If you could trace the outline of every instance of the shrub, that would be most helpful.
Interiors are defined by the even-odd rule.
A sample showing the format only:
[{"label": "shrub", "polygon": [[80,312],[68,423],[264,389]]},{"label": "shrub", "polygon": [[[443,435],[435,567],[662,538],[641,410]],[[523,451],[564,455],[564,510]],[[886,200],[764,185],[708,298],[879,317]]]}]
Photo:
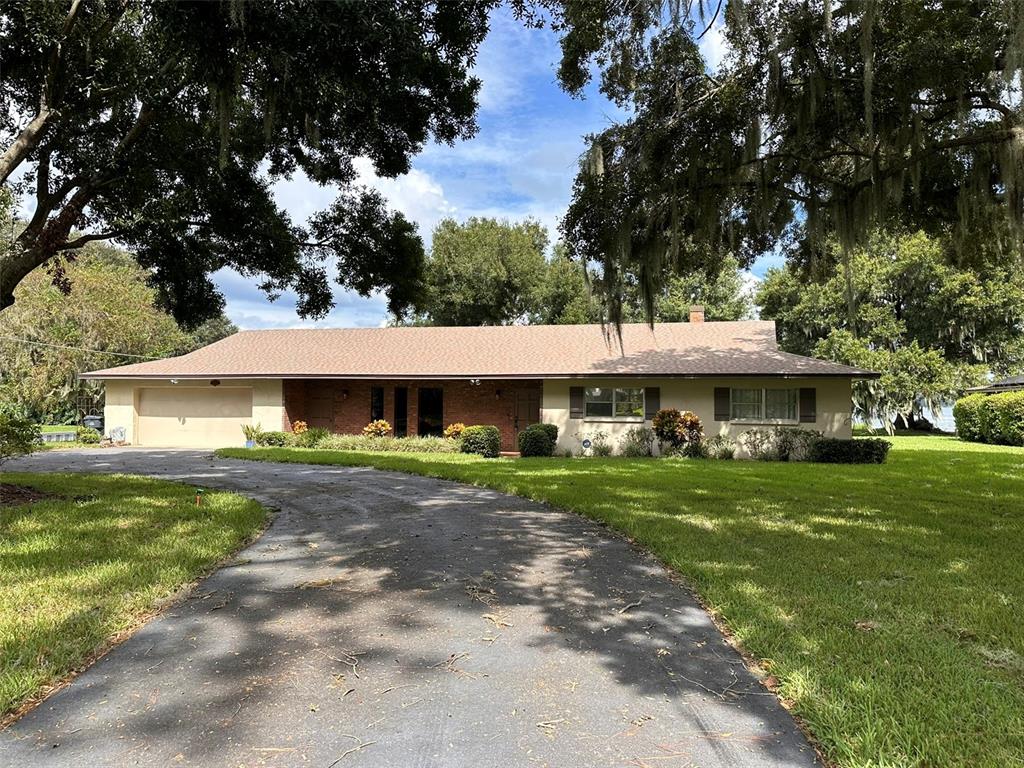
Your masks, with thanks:
[{"label": "shrub", "polygon": [[981,411],[987,398],[983,393],[973,393],[956,401],[953,408],[956,434],[961,440],[980,442],[984,440],[981,428]]},{"label": "shrub", "polygon": [[99,444],[101,440],[101,436],[94,428],[83,426],[79,426],[75,429],[77,442],[85,444]]},{"label": "shrub", "polygon": [[304,434],[308,429],[308,424],[304,421],[298,420],[293,423],[292,430],[293,434],[298,435]]},{"label": "shrub", "polygon": [[704,433],[701,421],[692,411],[680,411],[676,409],[661,409],[655,416],[652,422],[655,434],[663,444],[668,444],[672,450],[667,453],[677,453],[694,458],[706,456],[706,449],[704,445]]},{"label": "shrub", "polygon": [[39,426],[28,418],[0,409],[0,464],[12,457],[31,454],[39,445],[41,441]]},{"label": "shrub", "polygon": [[1024,390],[987,395],[980,393],[972,394],[958,400],[954,407],[957,435],[964,440],[997,444],[1024,445]]},{"label": "shrub", "polygon": [[1024,446],[1024,391],[995,394],[989,398],[989,408],[995,410],[997,414],[998,432],[1002,442],[1009,445]]},{"label": "shrub", "polygon": [[370,437],[359,434],[332,434],[321,441],[317,447],[321,449],[348,451],[441,453],[452,453],[460,451],[458,441],[433,436],[387,437]]},{"label": "shrub", "polygon": [[[612,455],[613,450],[612,446],[609,442],[607,433],[599,430],[592,433],[577,433],[573,436],[580,446],[578,453],[579,456],[586,456],[588,450],[592,456],[606,457]],[[588,447],[583,444],[589,440],[590,446]]]},{"label": "shrub", "polygon": [[543,457],[549,457],[553,455],[557,439],[557,425],[539,423],[530,425],[518,434],[518,446],[521,456],[526,457],[536,456]]},{"label": "shrub", "polygon": [[377,419],[366,425],[362,430],[362,434],[369,437],[386,437],[392,433],[392,428],[389,422],[383,419]]},{"label": "shrub", "polygon": [[475,425],[466,427],[463,431],[460,446],[461,452],[480,455],[489,458],[496,458],[500,452],[500,432],[497,427],[489,425]]},{"label": "shrub", "polygon": [[807,461],[814,444],[823,437],[822,432],[792,427],[776,427],[773,434],[775,454],[779,461]]},{"label": "shrub", "polygon": [[301,447],[308,448],[314,448],[319,447],[322,442],[329,437],[331,433],[328,429],[320,427],[307,428],[304,432],[298,434],[297,444]]},{"label": "shrub", "polygon": [[772,431],[765,429],[755,429],[744,432],[739,439],[751,459],[762,461],[774,461],[779,459],[774,435]]},{"label": "shrub", "polygon": [[654,416],[652,422],[653,432],[661,443],[676,447],[681,443],[681,438],[679,426],[682,413],[677,409],[661,409]]},{"label": "shrub", "polygon": [[821,463],[873,463],[880,464],[884,462],[891,447],[890,441],[879,438],[841,439],[823,437],[813,443],[810,450],[810,461]]},{"label": "shrub", "polygon": [[711,458],[723,460],[730,460],[734,458],[736,449],[736,444],[732,439],[725,435],[716,435],[708,440],[706,443],[708,454]]},{"label": "shrub", "polygon": [[286,446],[289,442],[290,434],[282,431],[267,431],[260,434],[256,440],[256,444],[260,446],[281,447]]},{"label": "shrub", "polygon": [[642,426],[637,426],[629,429],[625,432],[620,444],[620,452],[622,456],[634,458],[652,456],[655,439],[655,434],[652,429]]},{"label": "shrub", "polygon": [[456,440],[461,439],[462,434],[466,427],[465,423],[458,422],[448,425],[444,430],[443,435],[445,439]]}]

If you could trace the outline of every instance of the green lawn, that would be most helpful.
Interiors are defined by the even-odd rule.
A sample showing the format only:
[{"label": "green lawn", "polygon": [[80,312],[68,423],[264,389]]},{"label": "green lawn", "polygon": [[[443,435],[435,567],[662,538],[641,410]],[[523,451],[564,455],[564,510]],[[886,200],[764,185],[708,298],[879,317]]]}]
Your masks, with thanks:
[{"label": "green lawn", "polygon": [[40,425],[39,429],[41,433],[50,433],[65,432],[69,431],[73,432],[77,429],[77,425]]},{"label": "green lawn", "polygon": [[193,487],[163,481],[122,475],[28,474],[4,472],[3,481],[56,494],[60,497],[0,509],[0,721],[103,649],[115,635],[138,625],[161,601],[232,553],[262,528],[266,511],[257,503],[229,493],[206,492],[202,508],[194,505]]},{"label": "green lawn", "polygon": [[741,642],[780,682],[780,695],[805,722],[830,758],[842,766],[1024,766],[1024,449],[967,444],[948,437],[896,437],[887,464],[851,466],[679,460],[575,459],[486,460],[460,455],[365,454],[295,449],[223,449],[219,455],[263,460],[375,466],[475,483],[552,503],[605,522],[638,540],[684,576]]}]

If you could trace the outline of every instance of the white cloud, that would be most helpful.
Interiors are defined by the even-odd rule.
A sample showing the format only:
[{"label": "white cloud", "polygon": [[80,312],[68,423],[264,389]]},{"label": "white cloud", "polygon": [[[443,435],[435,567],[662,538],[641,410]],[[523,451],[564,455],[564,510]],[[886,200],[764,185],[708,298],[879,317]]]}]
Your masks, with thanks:
[{"label": "white cloud", "polygon": [[374,172],[372,164],[367,158],[358,158],[354,164],[358,174],[358,181],[381,192],[393,207],[419,226],[419,231],[425,242],[429,243],[432,231],[442,219],[456,215],[458,209],[448,201],[443,186],[427,172],[414,168],[408,173],[397,178],[380,178]]},{"label": "white cloud", "polygon": [[[710,71],[714,72],[718,70],[723,60],[730,51],[730,47],[725,36],[725,25],[719,18],[706,32],[698,43],[701,53]],[[702,22],[697,21],[698,25]]]}]

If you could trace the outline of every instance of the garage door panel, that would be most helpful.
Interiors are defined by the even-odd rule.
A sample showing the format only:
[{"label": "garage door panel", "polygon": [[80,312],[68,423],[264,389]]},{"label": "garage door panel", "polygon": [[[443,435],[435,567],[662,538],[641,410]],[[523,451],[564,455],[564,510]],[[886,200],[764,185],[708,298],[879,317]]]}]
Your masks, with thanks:
[{"label": "garage door panel", "polygon": [[138,408],[138,444],[143,446],[164,447],[219,447],[245,444],[241,428],[243,424],[252,424],[252,388],[211,388],[177,387],[172,388],[145,388],[140,390]]}]

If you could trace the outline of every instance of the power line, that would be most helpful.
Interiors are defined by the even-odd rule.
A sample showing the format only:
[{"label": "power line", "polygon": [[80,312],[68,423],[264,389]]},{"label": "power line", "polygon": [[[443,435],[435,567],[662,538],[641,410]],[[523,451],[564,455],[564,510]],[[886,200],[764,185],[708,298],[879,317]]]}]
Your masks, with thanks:
[{"label": "power line", "polygon": [[161,358],[126,353],[112,352],[104,350],[100,350],[41,342],[18,337],[4,335],[0,335],[0,339],[8,340],[26,344],[56,349],[85,352],[89,353],[146,360],[157,360]]}]

